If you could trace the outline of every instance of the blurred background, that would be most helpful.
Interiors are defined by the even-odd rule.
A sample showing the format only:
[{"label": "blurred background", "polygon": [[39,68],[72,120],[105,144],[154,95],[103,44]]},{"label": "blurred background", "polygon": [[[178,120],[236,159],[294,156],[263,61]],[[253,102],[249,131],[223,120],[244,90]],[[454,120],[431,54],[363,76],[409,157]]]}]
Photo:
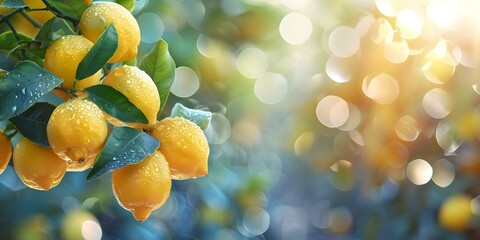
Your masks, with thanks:
[{"label": "blurred background", "polygon": [[67,173],[62,183],[51,191],[42,192],[25,188],[10,165],[0,177],[0,233],[7,239],[246,239],[480,239],[480,178],[480,96],[480,26],[480,2],[473,0],[157,0],[139,0],[133,12],[141,28],[142,40],[139,59],[150,51],[160,37],[166,41],[177,66],[175,79],[165,115],[177,101],[189,107],[213,111],[212,123],[206,131],[211,150],[208,177],[175,182],[169,200],[144,223],[137,223],[129,212],[119,206],[112,193],[110,175],[91,182],[85,182],[86,173]]}]

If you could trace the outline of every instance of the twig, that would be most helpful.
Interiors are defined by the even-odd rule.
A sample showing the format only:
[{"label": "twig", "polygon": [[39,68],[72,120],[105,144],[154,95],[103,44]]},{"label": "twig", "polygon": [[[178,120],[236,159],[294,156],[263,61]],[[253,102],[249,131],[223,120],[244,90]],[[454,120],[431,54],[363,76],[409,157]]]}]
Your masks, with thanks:
[{"label": "twig", "polygon": [[52,5],[46,0],[42,0],[42,1],[46,6],[48,10],[49,10],[57,16],[57,17],[65,19],[70,21],[76,25],[79,23],[78,19],[73,18],[65,15],[63,14],[56,8]]}]

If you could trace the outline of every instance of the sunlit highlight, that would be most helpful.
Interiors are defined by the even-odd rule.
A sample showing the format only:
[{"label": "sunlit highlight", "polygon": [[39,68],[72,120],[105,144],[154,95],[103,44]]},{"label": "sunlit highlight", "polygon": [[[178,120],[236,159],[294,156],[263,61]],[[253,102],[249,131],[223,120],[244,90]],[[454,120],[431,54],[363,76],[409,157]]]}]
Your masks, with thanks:
[{"label": "sunlit highlight", "polygon": [[397,81],[391,76],[382,72],[381,74],[375,75],[374,76],[370,75],[365,78],[362,85],[362,89],[365,95],[380,104],[389,104],[395,101],[399,94],[399,87]]},{"label": "sunlit highlight", "polygon": [[406,173],[409,180],[416,185],[423,185],[430,181],[432,177],[433,173],[433,169],[429,163],[422,159],[416,159],[412,161],[407,165]]},{"label": "sunlit highlight", "polygon": [[102,237],[102,230],[98,222],[90,220],[84,221],[81,227],[81,233],[83,238],[87,240],[100,240]]},{"label": "sunlit highlight", "polygon": [[312,23],[308,17],[299,13],[290,13],[284,17],[280,23],[279,31],[283,39],[288,43],[294,45],[299,45],[305,43],[310,37],[313,31],[313,27]]},{"label": "sunlit highlight", "polygon": [[330,57],[327,61],[325,68],[327,68],[325,70],[329,78],[335,82],[340,83],[349,82],[352,77],[352,73],[351,73],[349,64],[345,64],[342,60],[334,57]]},{"label": "sunlit highlight", "polygon": [[447,116],[450,112],[451,108],[450,95],[444,90],[439,88],[435,88],[426,93],[423,99],[423,107],[426,113],[433,118],[441,119]]},{"label": "sunlit highlight", "polygon": [[434,23],[442,27],[447,27],[452,24],[453,20],[452,10],[453,6],[451,5],[449,1],[441,0],[431,0],[427,6],[426,10],[428,18]]},{"label": "sunlit highlight", "polygon": [[398,120],[395,125],[395,131],[398,137],[404,141],[412,141],[416,140],[419,135],[421,130],[419,125],[417,121],[413,118],[407,115],[403,116],[399,119]]},{"label": "sunlit highlight", "polygon": [[337,96],[329,95],[322,99],[318,104],[316,110],[317,117],[321,123],[327,127],[331,128],[335,128],[339,127],[344,124],[347,120],[349,116],[349,108],[347,102],[341,98]]},{"label": "sunlit highlight", "polygon": [[406,39],[415,39],[419,37],[422,32],[423,25],[423,21],[422,20],[418,15],[418,14],[413,11],[409,9],[405,9],[400,12],[397,16],[397,26],[400,31],[401,31],[402,36]]},{"label": "sunlit highlight", "polygon": [[333,30],[330,34],[328,42],[329,48],[334,55],[338,57],[344,58],[349,57],[355,54],[359,50],[360,46],[360,39],[357,31],[351,27],[343,26],[339,26]]},{"label": "sunlit highlight", "polygon": [[175,71],[175,78],[171,88],[171,92],[177,96],[185,98],[188,97],[192,96],[198,89],[200,85],[200,81],[197,75],[191,68],[185,67],[178,67]]},{"label": "sunlit highlight", "polygon": [[447,160],[445,159],[440,159],[435,162],[433,166],[433,175],[432,179],[434,183],[440,187],[444,188],[449,186],[453,181],[455,178],[455,169],[454,165]]}]

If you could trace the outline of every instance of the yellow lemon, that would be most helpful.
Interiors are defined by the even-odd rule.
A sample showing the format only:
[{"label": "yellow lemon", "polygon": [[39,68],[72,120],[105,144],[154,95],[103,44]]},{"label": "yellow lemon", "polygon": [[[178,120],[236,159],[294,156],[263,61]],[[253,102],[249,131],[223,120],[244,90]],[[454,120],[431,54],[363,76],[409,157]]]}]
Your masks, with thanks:
[{"label": "yellow lemon", "polygon": [[169,197],[171,188],[171,177],[168,163],[160,152],[156,151],[139,163],[126,166],[113,172],[112,177],[112,187],[115,196],[121,206],[132,213],[137,221],[142,222],[146,220],[150,216],[151,212],[161,207]]},{"label": "yellow lemon", "polygon": [[17,144],[13,152],[13,163],[15,171],[24,184],[33,189],[42,190],[48,190],[58,185],[61,181],[66,171],[67,163],[56,155],[50,148],[45,148],[30,141],[26,138],[22,137]]},{"label": "yellow lemon", "polygon": [[12,155],[12,151],[11,144],[9,140],[3,132],[4,131],[0,131],[0,175],[5,170],[9,162]]},{"label": "yellow lemon", "polygon": [[[69,89],[73,87],[74,82],[77,69],[79,64],[92,47],[93,43],[81,35],[66,35],[52,42],[50,46],[47,48],[44,61],[44,68],[48,70],[64,80],[62,86]],[[75,89],[82,89],[99,83],[101,75],[101,69],[94,74],[86,78],[79,80],[76,84]]]},{"label": "yellow lemon", "polygon": [[[147,124],[126,124],[133,127],[141,127],[149,130],[153,129],[157,119],[157,114],[160,108],[160,99],[158,91],[155,84],[148,74],[136,67],[124,65],[113,70],[103,79],[103,84],[111,86],[122,93],[138,108],[142,111],[147,118],[149,123]],[[116,120],[111,122],[116,125]],[[114,119],[112,117],[108,120]]]},{"label": "yellow lemon", "polygon": [[80,19],[79,26],[81,34],[91,41],[95,43],[107,26],[113,23],[118,35],[118,47],[114,55],[109,59],[108,63],[113,63],[125,61],[131,59],[137,55],[138,47],[140,43],[140,29],[136,20],[128,10],[122,6],[114,2],[102,2],[92,4],[84,11]]},{"label": "yellow lemon", "polygon": [[64,103],[60,104],[53,112],[47,124],[47,136],[50,144],[54,152],[61,158],[68,161],[68,171],[82,171],[91,167],[96,157],[101,151],[106,141],[108,134],[108,127],[105,119],[102,114],[101,110],[92,102],[79,98],[73,98]]},{"label": "yellow lemon", "polygon": [[171,169],[172,179],[180,180],[190,178],[205,176],[208,172],[208,164],[209,148],[207,140],[202,130],[194,123],[184,118],[180,117],[171,118],[169,117],[160,121],[152,132],[151,135],[160,141],[160,145],[159,149],[168,161]]}]

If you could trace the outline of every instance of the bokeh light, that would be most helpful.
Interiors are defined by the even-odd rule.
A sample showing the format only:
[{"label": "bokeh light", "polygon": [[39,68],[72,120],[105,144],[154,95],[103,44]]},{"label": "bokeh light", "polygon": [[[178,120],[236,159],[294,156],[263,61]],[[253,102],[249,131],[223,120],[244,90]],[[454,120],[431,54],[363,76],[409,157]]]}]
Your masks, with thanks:
[{"label": "bokeh light", "polygon": [[347,120],[349,116],[349,110],[347,102],[341,98],[337,96],[330,95],[323,98],[318,104],[316,110],[317,117],[320,122],[324,125],[330,128],[335,128],[339,127],[344,124]]},{"label": "bokeh light", "polygon": [[299,13],[290,13],[284,17],[280,23],[279,31],[283,39],[287,42],[293,45],[299,45],[305,43],[310,37],[313,31],[313,27],[312,23],[309,18]]},{"label": "bokeh light", "polygon": [[369,75],[365,77],[362,86],[363,91],[365,95],[373,100],[378,103],[383,104],[389,104],[395,101],[399,94],[399,87],[397,81],[391,76],[387,74],[382,73],[374,76]]},{"label": "bokeh light", "polygon": [[430,181],[432,177],[433,173],[433,171],[432,167],[429,163],[422,159],[415,159],[410,162],[407,166],[407,167],[406,171],[408,179],[413,183],[417,185],[423,185]]},{"label": "bokeh light", "polygon": [[431,90],[424,95],[423,102],[423,107],[426,113],[433,118],[440,119],[444,118],[450,113],[451,109],[450,95],[444,90],[439,88],[436,88]]},{"label": "bokeh light", "polygon": [[175,71],[175,78],[171,88],[171,92],[177,96],[185,98],[192,96],[198,89],[200,85],[200,81],[197,75],[191,68],[185,67],[178,67]]},{"label": "bokeh light", "polygon": [[255,81],[254,92],[258,99],[264,103],[269,104],[274,104],[278,103],[283,100],[287,93],[288,88],[287,81],[281,74],[269,72],[264,74]]},{"label": "bokeh light", "polygon": [[397,21],[397,26],[403,38],[408,39],[414,39],[419,37],[422,32],[423,25],[423,21],[422,20],[418,15],[417,13],[409,9],[405,9],[398,13],[396,21]]},{"label": "bokeh light", "polygon": [[264,73],[265,73],[268,68],[268,60],[264,52],[257,48],[250,47],[245,49],[238,55],[237,60],[237,67],[240,73],[244,76],[248,78],[255,78],[259,77]]},{"label": "bokeh light", "polygon": [[455,170],[454,165],[447,160],[445,159],[440,159],[435,162],[433,166],[433,175],[432,179],[434,183],[443,188],[447,187],[452,183],[455,178]]},{"label": "bokeh light", "polygon": [[360,48],[360,39],[357,31],[351,27],[343,26],[339,26],[333,30],[330,34],[328,42],[330,50],[335,56],[344,58],[353,56]]},{"label": "bokeh light", "polygon": [[141,40],[144,42],[149,43],[153,43],[159,40],[162,35],[164,31],[164,24],[160,17],[157,15],[153,13],[144,13],[138,17],[137,20],[140,27],[141,33]]}]

